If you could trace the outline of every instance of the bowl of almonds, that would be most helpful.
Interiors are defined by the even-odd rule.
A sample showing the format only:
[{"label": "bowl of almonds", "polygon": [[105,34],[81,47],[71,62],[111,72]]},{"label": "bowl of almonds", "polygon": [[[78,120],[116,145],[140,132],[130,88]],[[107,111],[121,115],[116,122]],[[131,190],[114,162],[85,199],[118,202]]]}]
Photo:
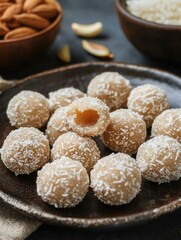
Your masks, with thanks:
[{"label": "bowl of almonds", "polygon": [[0,3],[0,72],[11,72],[15,70],[19,69],[23,67],[28,63],[45,52],[51,44],[55,38],[60,28],[62,17],[62,9],[58,1],[54,0],[1,0]]}]

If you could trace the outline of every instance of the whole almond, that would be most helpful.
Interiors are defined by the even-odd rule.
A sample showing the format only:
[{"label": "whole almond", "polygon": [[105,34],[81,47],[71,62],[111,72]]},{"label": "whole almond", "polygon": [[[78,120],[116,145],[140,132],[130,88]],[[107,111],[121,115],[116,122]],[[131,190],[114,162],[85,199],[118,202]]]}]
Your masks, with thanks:
[{"label": "whole almond", "polygon": [[17,14],[21,12],[21,5],[17,4],[14,4],[12,5],[6,9],[1,18],[2,23],[3,22],[6,22],[11,20],[15,14]]},{"label": "whole almond", "polygon": [[42,17],[50,19],[55,18],[58,13],[58,12],[55,6],[53,5],[45,4],[41,4],[37,6],[31,10],[31,12],[36,14]]},{"label": "whole almond", "polygon": [[12,5],[13,5],[13,3],[7,2],[3,2],[1,3],[0,1],[0,14],[4,13],[5,10]]},{"label": "whole almond", "polygon": [[9,31],[8,27],[4,24],[0,22],[0,36],[2,36],[6,35]]},{"label": "whole almond", "polygon": [[40,30],[45,28],[49,26],[50,24],[50,22],[48,20],[37,15],[32,13],[21,13],[23,14],[15,15],[14,18],[15,19],[20,23],[26,26],[32,27],[33,28],[38,29]]},{"label": "whole almond", "polygon": [[42,0],[27,0],[24,2],[23,9],[26,13],[27,12],[29,11],[36,6],[42,3]]},{"label": "whole almond", "polygon": [[45,3],[52,5],[56,7],[57,11],[61,13],[62,12],[62,8],[60,4],[55,0],[44,0]]},{"label": "whole almond", "polygon": [[20,27],[22,27],[22,26],[17,20],[13,19],[12,20],[6,23],[7,27],[12,30],[13,29]]},{"label": "whole almond", "polygon": [[25,27],[19,27],[21,28],[17,28],[11,31],[6,34],[4,39],[15,39],[25,37],[33,34],[37,32],[37,31],[31,28]]},{"label": "whole almond", "polygon": [[16,3],[22,5],[24,4],[25,0],[16,0]]}]

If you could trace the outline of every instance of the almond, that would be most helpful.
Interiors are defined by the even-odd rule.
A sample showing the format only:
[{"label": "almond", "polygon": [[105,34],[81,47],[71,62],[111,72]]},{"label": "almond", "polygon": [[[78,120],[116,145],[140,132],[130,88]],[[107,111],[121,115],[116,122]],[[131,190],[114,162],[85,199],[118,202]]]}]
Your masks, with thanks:
[{"label": "almond", "polygon": [[3,14],[1,18],[2,23],[3,22],[6,22],[11,20],[15,14],[17,14],[21,12],[21,5],[17,4],[13,4],[13,5],[7,8]]},{"label": "almond", "polygon": [[17,20],[13,19],[12,20],[6,23],[6,25],[7,25],[9,29],[14,29],[22,26]]},{"label": "almond", "polygon": [[24,4],[25,0],[16,0],[16,3],[22,5]]},{"label": "almond", "polygon": [[50,24],[50,22],[48,20],[37,15],[32,13],[21,13],[23,14],[15,15],[14,18],[15,19],[20,23],[26,26],[28,26],[36,29],[40,29],[40,30],[45,28],[49,26]]},{"label": "almond", "polygon": [[42,3],[42,0],[26,0],[23,6],[23,10],[27,12],[34,8],[36,6]]},{"label": "almond", "polygon": [[31,10],[31,12],[36,14],[42,17],[47,18],[51,18],[49,19],[56,17],[56,16],[58,12],[55,6],[54,5],[46,4],[41,4],[37,6]]},{"label": "almond", "polygon": [[0,14],[4,13],[5,10],[12,5],[13,5],[13,3],[7,2],[3,2],[1,3],[0,1]]},{"label": "almond", "polygon": [[57,54],[59,59],[64,62],[66,63],[70,63],[71,61],[71,53],[69,45],[65,45],[58,50],[58,54]]},{"label": "almond", "polygon": [[110,59],[114,57],[114,55],[110,53],[109,49],[103,45],[102,45],[95,43],[84,40],[82,42],[82,46],[84,50],[93,55],[97,57],[108,58]]},{"label": "almond", "polygon": [[9,0],[0,0],[0,4],[1,3],[9,2]]},{"label": "almond", "polygon": [[57,11],[61,13],[62,12],[62,8],[60,4],[55,0],[44,0],[45,3],[52,5],[56,7]]},{"label": "almond", "polygon": [[4,24],[0,22],[0,36],[2,36],[6,35],[9,31],[8,27]]},{"label": "almond", "polygon": [[37,32],[37,31],[31,28],[25,27],[19,27],[21,28],[17,28],[11,31],[6,34],[4,39],[15,39],[25,37],[33,34]]},{"label": "almond", "polygon": [[72,23],[71,27],[75,34],[78,34],[76,35],[84,37],[88,38],[92,38],[98,36],[102,31],[103,26],[101,22],[96,22],[96,23],[84,25],[76,23]]}]

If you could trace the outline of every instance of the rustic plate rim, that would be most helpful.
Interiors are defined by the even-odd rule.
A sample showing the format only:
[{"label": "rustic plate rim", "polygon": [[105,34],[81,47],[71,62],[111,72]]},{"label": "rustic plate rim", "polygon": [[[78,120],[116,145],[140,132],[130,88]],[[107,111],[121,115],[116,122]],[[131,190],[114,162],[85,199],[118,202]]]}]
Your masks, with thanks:
[{"label": "rustic plate rim", "polygon": [[[7,194],[0,189],[0,199],[6,204],[17,211],[23,214],[32,218],[34,217],[38,220],[45,222],[48,222],[56,224],[65,226],[89,228],[112,227],[122,226],[127,225],[138,223],[156,218],[164,214],[173,212],[181,207],[181,197],[175,200],[170,203],[157,208],[139,213],[133,214],[127,217],[123,216],[102,218],[94,218],[90,219],[71,217],[52,216],[52,214],[47,213],[41,214],[41,210],[36,209],[32,205],[31,207],[26,203],[16,199],[15,197]],[[53,69],[32,75],[20,80],[15,86],[11,87],[14,88],[21,84],[22,84],[29,80],[39,77],[52,74],[57,72],[61,72],[77,68],[85,67],[90,66],[114,66],[119,67],[141,71],[149,71],[149,73],[157,74],[168,78],[169,77],[181,86],[181,79],[180,77],[161,69],[149,67],[141,65],[123,63],[115,62],[114,63],[110,62],[88,62],[84,63],[80,63]]]},{"label": "rustic plate rim", "polygon": [[[73,217],[75,218],[67,217],[61,217],[59,216],[53,217],[52,214],[47,213],[41,214],[41,211],[31,207],[31,214],[27,214],[30,210],[30,208],[27,204],[19,202],[21,201],[13,197],[9,197],[9,195],[0,190],[0,198],[3,202],[9,206],[17,212],[19,212],[28,217],[33,218],[35,217],[37,221],[38,220],[47,223],[56,224],[54,225],[68,226],[82,228],[99,228],[106,227],[110,228],[117,227],[122,227],[126,225],[129,226],[137,223],[138,224],[144,221],[148,221],[159,217],[163,215],[163,214],[167,214],[175,211],[181,207],[181,198],[178,199],[170,203],[154,209],[135,214],[133,214],[127,217],[123,216],[117,217],[97,218],[87,219],[83,218],[79,218]],[[17,202],[19,206],[20,207],[15,206],[15,202]]]},{"label": "rustic plate rim", "polygon": [[14,83],[13,84],[3,91],[0,96],[5,92],[10,89],[14,88],[19,85],[24,83],[25,82],[34,78],[40,77],[46,75],[50,75],[57,72],[61,72],[69,70],[76,68],[86,67],[91,65],[96,66],[111,66],[109,65],[120,67],[124,67],[130,69],[137,69],[141,71],[145,72],[149,70],[150,73],[156,74],[160,76],[160,72],[164,77],[171,77],[177,84],[181,85],[181,77],[175,74],[168,71],[164,70],[160,68],[146,66],[141,64],[132,64],[124,62],[112,62],[104,61],[96,62],[92,61],[94,62],[85,62],[74,64],[69,65],[67,66],[63,66],[56,68],[48,70],[42,71],[43,72],[33,74],[22,79],[18,79],[11,81]]}]

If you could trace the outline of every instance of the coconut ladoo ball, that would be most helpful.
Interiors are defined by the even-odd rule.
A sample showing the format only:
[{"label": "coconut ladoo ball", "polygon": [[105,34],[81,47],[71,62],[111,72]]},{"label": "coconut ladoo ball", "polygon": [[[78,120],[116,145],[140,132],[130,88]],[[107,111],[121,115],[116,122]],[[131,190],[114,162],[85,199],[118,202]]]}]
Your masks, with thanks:
[{"label": "coconut ladoo ball", "polygon": [[145,123],[140,115],[130,110],[126,109],[120,109],[110,113],[110,115],[111,121],[107,128],[101,137],[102,140],[106,147],[107,147],[114,151],[126,153],[131,155],[137,152],[137,150],[141,144],[146,141],[145,140],[147,135],[146,127],[146,123]]},{"label": "coconut ladoo ball", "polygon": [[141,173],[138,166],[137,162],[132,158],[128,154],[118,153],[116,154],[112,154],[101,159],[96,163],[91,173],[91,186],[95,194],[99,200],[106,204],[113,205],[120,205],[129,203],[139,193],[141,186]]},{"label": "coconut ladoo ball", "polygon": [[177,140],[170,137],[161,135],[153,138],[143,144],[139,147],[136,159],[137,161],[143,176],[146,179],[153,182],[162,183],[169,182],[173,180],[178,180],[181,176],[181,145]]},{"label": "coconut ladoo ball", "polygon": [[177,109],[172,109],[166,110],[159,115],[154,121],[152,127],[152,136],[165,135],[169,136],[175,139],[181,143],[181,108]]},{"label": "coconut ladoo ball", "polygon": [[89,186],[89,178],[86,170],[80,162],[72,160],[69,158],[64,156],[57,160],[51,163],[47,163],[38,173],[37,182],[37,192],[41,199],[51,205],[53,205],[58,208],[62,208],[73,207],[82,201],[86,194],[88,190]]},{"label": "coconut ladoo ball", "polygon": [[21,92],[14,96],[9,102],[7,109],[7,115],[9,119],[11,125],[17,127],[17,128],[22,127],[31,127],[40,128],[45,125],[49,118],[50,113],[49,110],[49,105],[46,98],[41,94],[37,92],[29,91],[21,91]]},{"label": "coconut ladoo ball", "polygon": [[49,100],[50,108],[52,112],[56,110],[57,108],[67,106],[73,102],[75,100],[79,98],[81,98],[85,96],[85,93],[81,92],[80,90],[73,87],[66,87],[68,88],[63,88],[56,91],[52,92],[49,93]]},{"label": "coconut ladoo ball", "polygon": [[104,132],[108,125],[110,121],[109,110],[109,108],[105,103],[98,99],[91,97],[86,97],[75,100],[72,104],[69,105],[67,114],[69,121],[69,125],[73,131],[77,132],[81,135],[90,136],[96,136],[100,135]]},{"label": "coconut ladoo ball", "polygon": [[117,72],[105,72],[98,75],[91,80],[88,87],[88,94],[89,96],[98,98],[104,102],[108,105],[111,111],[121,108],[122,108],[126,107],[127,103],[127,99],[130,93],[131,89],[130,82]]},{"label": "coconut ladoo ball", "polygon": [[40,131],[35,128],[31,128],[23,127],[21,128],[20,128],[10,132],[10,133],[5,140],[2,147],[1,152],[1,158],[3,162],[6,167],[17,175],[22,174],[28,174],[38,169],[43,166],[43,165],[49,161],[50,150],[49,143],[46,136]]},{"label": "coconut ladoo ball", "polygon": [[52,145],[53,145],[57,138],[64,133],[68,132],[70,130],[69,125],[67,119],[67,107],[61,107],[63,108],[58,108],[53,114],[49,120],[48,124],[47,125],[46,134],[49,140],[51,146]]},{"label": "coconut ladoo ball", "polygon": [[155,118],[165,110],[169,108],[168,100],[166,94],[163,90],[156,86],[149,84],[144,84],[146,85],[139,86],[132,90],[128,98],[128,109],[129,109],[138,113],[142,116],[147,125],[147,128],[151,126]]},{"label": "coconut ladoo ball", "polygon": [[74,160],[81,162],[88,172],[90,171],[100,157],[100,152],[98,147],[97,146],[95,141],[90,137],[85,137],[81,136],[74,132],[69,132],[59,136],[59,137],[55,142],[52,149],[51,154],[53,160],[55,160],[61,158],[62,156],[66,156]]}]

